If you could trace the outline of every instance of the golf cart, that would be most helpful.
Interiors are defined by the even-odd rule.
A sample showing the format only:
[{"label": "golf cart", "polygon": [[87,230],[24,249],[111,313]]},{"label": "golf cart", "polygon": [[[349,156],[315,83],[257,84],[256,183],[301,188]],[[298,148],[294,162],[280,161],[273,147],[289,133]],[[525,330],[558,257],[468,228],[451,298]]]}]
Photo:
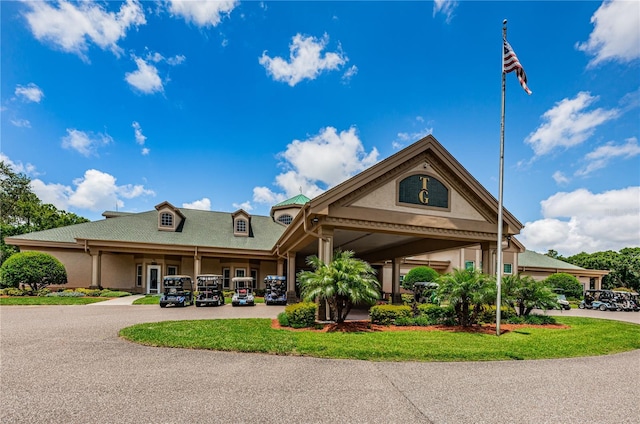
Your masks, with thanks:
[{"label": "golf cart", "polygon": [[622,309],[621,308],[620,304],[616,303],[614,299],[615,297],[614,293],[610,290],[585,290],[584,298],[579,305],[579,309],[590,309],[604,311],[610,310],[614,311]]},{"label": "golf cart", "polygon": [[635,292],[619,291],[614,290],[613,293],[615,302],[620,306],[621,310],[625,311],[629,311],[640,312],[639,294]]},{"label": "golf cart", "polygon": [[193,304],[193,294],[192,296],[193,286],[191,277],[187,275],[171,275],[169,276],[165,276],[163,280],[163,286],[164,290],[159,303],[161,308],[163,308],[169,305],[181,306],[185,306]]},{"label": "golf cart", "polygon": [[433,282],[417,282],[413,284],[414,300],[417,303],[431,303],[436,304],[438,303],[437,294],[438,284]]},{"label": "golf cart", "polygon": [[246,305],[251,306],[255,305],[253,290],[253,277],[233,277],[232,281],[234,285],[234,293],[232,297],[232,306]]},{"label": "golf cart", "polygon": [[222,306],[225,302],[224,295],[221,289],[222,283],[222,275],[207,274],[197,275],[197,294],[195,302],[195,307],[206,306]]},{"label": "golf cart", "polygon": [[558,303],[557,309],[563,310],[570,310],[571,308],[570,304],[566,297],[566,296],[563,292],[565,290],[563,290],[559,288],[553,290],[556,293],[557,297],[557,305]]},{"label": "golf cart", "polygon": [[264,297],[266,305],[278,305],[276,304],[287,305],[287,284],[285,276],[268,275],[264,280],[265,286],[265,297]]}]

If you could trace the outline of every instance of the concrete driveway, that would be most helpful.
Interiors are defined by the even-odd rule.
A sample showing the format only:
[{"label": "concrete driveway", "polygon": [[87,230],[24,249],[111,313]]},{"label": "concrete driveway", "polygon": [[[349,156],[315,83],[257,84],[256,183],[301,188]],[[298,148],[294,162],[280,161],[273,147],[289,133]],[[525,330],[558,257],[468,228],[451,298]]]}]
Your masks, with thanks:
[{"label": "concrete driveway", "polygon": [[[6,306],[0,308],[0,342],[1,364],[0,419],[2,423],[407,423],[637,423],[640,416],[639,397],[640,351],[607,356],[554,360],[466,363],[383,363],[146,347],[127,342],[118,337],[119,328],[142,322],[229,317],[275,317],[284,308],[276,306],[201,308],[113,305],[75,306]],[[622,312],[601,314],[609,319],[616,315],[639,316]]]}]

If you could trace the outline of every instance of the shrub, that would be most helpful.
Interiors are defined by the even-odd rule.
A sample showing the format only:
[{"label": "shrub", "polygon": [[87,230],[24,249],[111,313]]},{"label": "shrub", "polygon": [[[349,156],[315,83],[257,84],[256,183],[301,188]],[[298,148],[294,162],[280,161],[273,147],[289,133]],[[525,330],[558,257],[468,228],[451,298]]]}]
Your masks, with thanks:
[{"label": "shrub", "polygon": [[310,327],[314,325],[317,307],[315,303],[311,302],[300,302],[285,307],[285,312],[291,327],[298,328]]},{"label": "shrub", "polygon": [[76,291],[79,292],[83,293],[87,296],[92,297],[97,297],[101,295],[101,290],[99,289],[93,289],[81,288],[77,288]]},{"label": "shrub", "polygon": [[85,294],[83,293],[71,290],[64,290],[66,291],[58,292],[53,292],[46,295],[46,297],[85,297]]},{"label": "shrub", "polygon": [[0,285],[6,287],[19,287],[20,284],[29,285],[34,292],[48,285],[52,285],[67,284],[67,279],[66,270],[61,262],[50,254],[33,251],[27,251],[15,254],[11,256],[4,262],[0,268]]},{"label": "shrub", "polygon": [[411,317],[399,317],[401,318],[397,318],[394,322],[394,325],[399,326],[411,326],[415,325],[415,319]]},{"label": "shrub", "polygon": [[[481,323],[495,324],[496,320],[496,307],[492,305],[487,307],[479,314],[478,321]],[[508,320],[515,315],[513,311],[509,308],[504,305],[501,309],[501,321]]]},{"label": "shrub", "polygon": [[265,289],[255,289],[254,291],[254,295],[260,297],[264,297],[265,293]]},{"label": "shrub", "polygon": [[122,291],[117,291],[105,289],[101,291],[99,296],[102,297],[123,297],[132,295],[128,292]]},{"label": "shrub", "polygon": [[525,317],[525,323],[535,325],[543,325],[554,324],[556,323],[556,319],[552,316],[544,315],[529,315]]},{"label": "shrub", "polygon": [[389,325],[395,322],[399,318],[412,318],[412,311],[411,307],[404,305],[377,305],[370,308],[370,319],[372,323],[376,324]]},{"label": "shrub", "polygon": [[404,294],[401,294],[402,303],[405,305],[409,305],[413,303],[414,299],[414,295],[410,294],[402,293]]},{"label": "shrub", "polygon": [[455,312],[453,307],[449,306],[441,306],[433,304],[421,304],[417,306],[419,314],[417,318],[424,317],[432,324],[426,324],[429,325],[435,324],[450,325],[455,325]]},{"label": "shrub", "polygon": [[567,298],[574,298],[578,299],[582,298],[583,292],[583,287],[577,278],[570,274],[566,273],[555,273],[546,278],[544,281],[549,287],[557,289],[561,289]]},{"label": "shrub", "polygon": [[284,327],[289,327],[290,325],[287,313],[285,312],[281,312],[277,317],[279,324]]},{"label": "shrub", "polygon": [[419,282],[436,282],[440,275],[439,276],[438,272],[431,268],[426,266],[418,266],[418,267],[411,269],[404,277],[401,283],[402,287],[407,290],[413,290],[414,283]]},{"label": "shrub", "polygon": [[25,291],[18,288],[10,287],[8,288],[2,289],[2,294],[8,296],[23,296],[25,295]]}]

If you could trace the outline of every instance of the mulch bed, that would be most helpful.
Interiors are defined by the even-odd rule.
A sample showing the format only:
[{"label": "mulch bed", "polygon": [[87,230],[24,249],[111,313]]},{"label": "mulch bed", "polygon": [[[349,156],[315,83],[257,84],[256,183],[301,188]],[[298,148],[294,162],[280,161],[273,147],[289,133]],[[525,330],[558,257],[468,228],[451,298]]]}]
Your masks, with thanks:
[{"label": "mulch bed", "polygon": [[[271,327],[275,329],[281,329],[293,331],[310,331],[322,333],[331,332],[372,332],[395,331],[436,331],[461,332],[487,334],[496,334],[496,324],[491,324],[475,325],[470,327],[437,325],[427,326],[401,326],[389,325],[389,326],[374,324],[366,320],[361,320],[347,321],[343,323],[331,323],[317,324],[317,328],[309,328],[295,329],[291,327],[282,327],[279,323],[277,319],[272,319]],[[506,324],[502,323],[500,326],[500,334],[504,334],[516,330],[526,328],[568,329],[569,326],[558,324],[537,325],[523,324]]]}]

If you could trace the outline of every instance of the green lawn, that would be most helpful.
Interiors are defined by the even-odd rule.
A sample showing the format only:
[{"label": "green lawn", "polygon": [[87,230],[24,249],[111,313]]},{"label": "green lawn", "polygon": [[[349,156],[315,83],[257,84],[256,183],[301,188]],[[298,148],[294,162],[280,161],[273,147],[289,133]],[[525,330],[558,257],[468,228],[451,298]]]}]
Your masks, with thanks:
[{"label": "green lawn", "polygon": [[56,305],[84,305],[109,300],[111,298],[103,297],[45,297],[47,296],[39,297],[15,296],[17,297],[4,297],[0,298],[0,305]]},{"label": "green lawn", "polygon": [[569,317],[556,317],[559,323],[570,325],[569,329],[526,328],[508,333],[501,336],[437,331],[422,332],[412,331],[343,333],[323,333],[308,331],[275,330],[271,328],[269,319],[255,319],[172,321],[140,324],[122,329],[119,334],[125,339],[146,345],[245,352],[257,352],[284,355],[297,355],[328,358],[342,358],[381,361],[474,361],[539,359],[603,355],[627,351],[640,348],[640,325],[616,321]]}]

